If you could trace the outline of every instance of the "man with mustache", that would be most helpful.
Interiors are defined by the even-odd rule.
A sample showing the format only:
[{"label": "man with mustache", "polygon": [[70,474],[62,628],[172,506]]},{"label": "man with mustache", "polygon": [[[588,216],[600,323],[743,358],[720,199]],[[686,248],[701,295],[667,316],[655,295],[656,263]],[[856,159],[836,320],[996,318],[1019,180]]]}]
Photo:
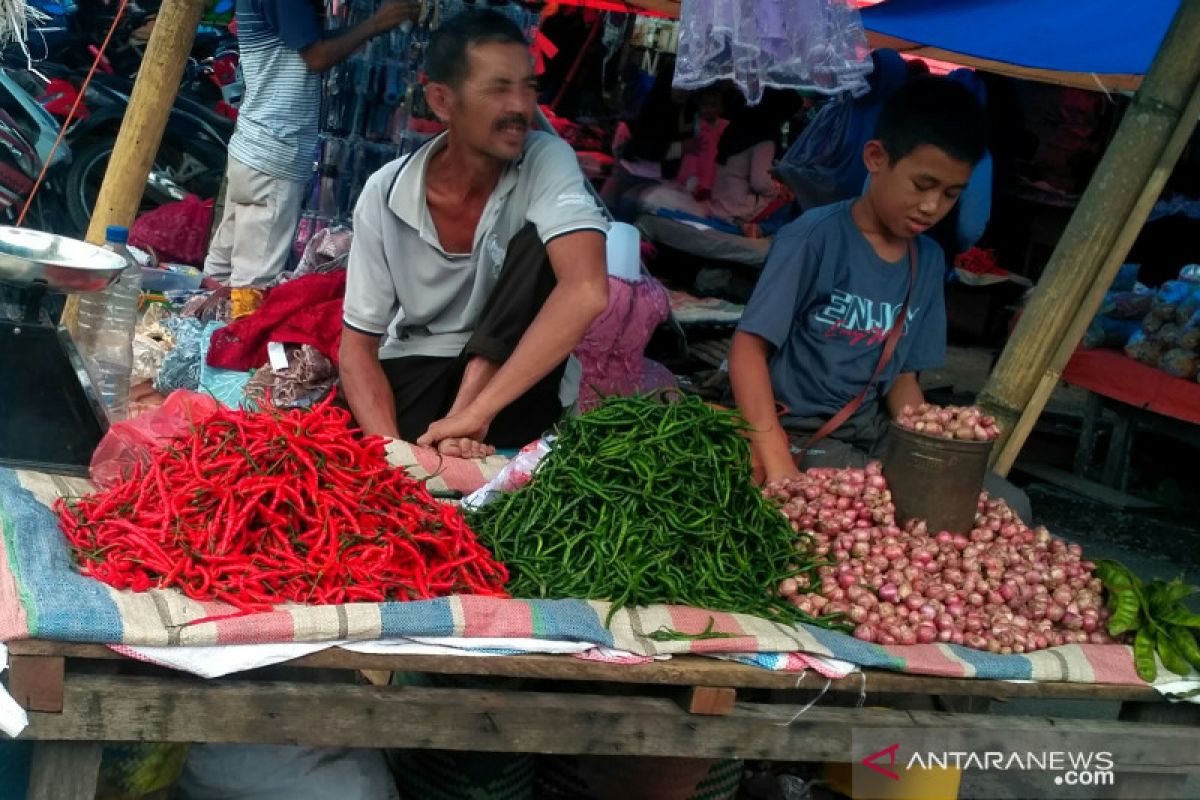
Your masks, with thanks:
[{"label": "man with mustache", "polygon": [[573,403],[579,372],[569,355],[608,300],[605,255],[606,216],[593,198],[570,147],[554,135],[530,130],[536,110],[537,86],[527,42],[516,24],[495,11],[468,11],[440,25],[426,54],[426,100],[447,130],[412,153],[382,168],[365,185],[354,215],[355,238],[350,253],[339,368],[346,398],[363,431],[437,447],[445,454],[473,458],[536,439]]}]

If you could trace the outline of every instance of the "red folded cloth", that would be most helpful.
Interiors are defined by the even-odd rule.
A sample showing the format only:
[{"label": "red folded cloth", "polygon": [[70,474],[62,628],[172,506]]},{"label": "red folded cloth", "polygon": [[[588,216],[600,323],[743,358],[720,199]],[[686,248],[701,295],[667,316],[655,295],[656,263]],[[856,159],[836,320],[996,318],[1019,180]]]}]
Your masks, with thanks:
[{"label": "red folded cloth", "polygon": [[306,275],[289,281],[267,291],[260,307],[252,314],[215,331],[210,344],[207,361],[209,366],[237,370],[255,369],[269,362],[267,346],[270,341],[311,345],[337,365],[342,326],[343,301],[346,279],[346,270],[338,270],[330,273]]}]

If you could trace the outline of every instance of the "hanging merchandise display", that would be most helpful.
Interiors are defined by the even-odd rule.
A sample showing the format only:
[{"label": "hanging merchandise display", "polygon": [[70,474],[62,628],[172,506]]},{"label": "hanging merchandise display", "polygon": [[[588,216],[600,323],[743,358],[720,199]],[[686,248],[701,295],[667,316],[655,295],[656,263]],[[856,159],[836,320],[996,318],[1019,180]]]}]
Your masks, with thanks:
[{"label": "hanging merchandise display", "polygon": [[[516,4],[467,3],[462,0],[425,0],[417,25],[398,28],[367,43],[358,53],[329,70],[325,77],[321,116],[321,139],[317,170],[301,221],[296,247],[298,253],[317,231],[333,226],[349,224],[359,195],[368,178],[387,163],[415,149],[441,128],[425,102],[420,72],[430,36],[440,22],[468,8],[489,7],[514,19],[532,41],[538,18],[536,13]],[[334,31],[355,25],[371,16],[385,0],[326,0],[327,28]]]},{"label": "hanging merchandise display", "polygon": [[692,0],[682,5],[674,83],[675,87],[694,91],[720,80],[732,80],[752,106],[759,103],[767,87],[835,94],[848,91],[857,94],[867,90],[865,75],[871,70],[870,52],[858,8],[849,0]]}]

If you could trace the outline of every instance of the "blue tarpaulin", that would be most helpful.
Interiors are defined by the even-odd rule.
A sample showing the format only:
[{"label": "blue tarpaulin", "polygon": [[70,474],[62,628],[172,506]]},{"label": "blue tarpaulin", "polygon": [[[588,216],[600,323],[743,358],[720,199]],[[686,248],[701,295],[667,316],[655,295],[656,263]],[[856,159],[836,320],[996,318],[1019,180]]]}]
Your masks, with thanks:
[{"label": "blue tarpaulin", "polygon": [[[1096,88],[1096,75],[1104,85],[1127,87],[1136,80],[1116,80],[1116,76],[1142,76],[1148,69],[1179,4],[1179,0],[888,0],[862,10],[863,20],[875,46],[886,44],[899,50],[1015,74],[1027,74],[1028,69],[1046,73],[1029,77]],[[881,41],[881,36],[900,41]]]}]

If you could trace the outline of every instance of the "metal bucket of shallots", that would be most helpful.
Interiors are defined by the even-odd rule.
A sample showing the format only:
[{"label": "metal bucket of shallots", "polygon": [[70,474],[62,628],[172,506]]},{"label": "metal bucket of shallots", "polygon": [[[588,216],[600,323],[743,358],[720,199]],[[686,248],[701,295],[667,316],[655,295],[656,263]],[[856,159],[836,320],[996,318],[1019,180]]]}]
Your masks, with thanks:
[{"label": "metal bucket of shallots", "polygon": [[995,418],[986,415],[977,407],[940,406],[924,403],[916,407],[906,406],[891,424],[882,459],[883,473],[892,492],[898,520],[925,519],[930,531],[969,532],[974,525],[976,511],[993,444],[999,433]]}]

